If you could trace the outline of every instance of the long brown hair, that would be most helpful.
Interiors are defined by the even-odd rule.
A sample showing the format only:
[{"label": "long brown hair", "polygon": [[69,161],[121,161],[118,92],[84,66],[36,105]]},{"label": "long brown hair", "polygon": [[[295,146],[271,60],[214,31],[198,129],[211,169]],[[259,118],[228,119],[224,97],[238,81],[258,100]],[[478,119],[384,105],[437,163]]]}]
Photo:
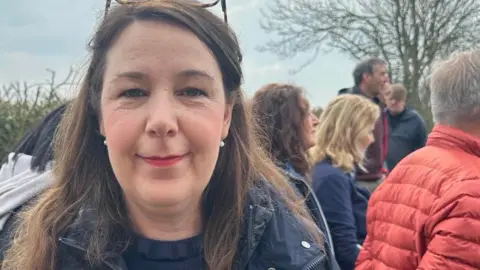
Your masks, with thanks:
[{"label": "long brown hair", "polygon": [[298,173],[305,175],[309,173],[309,165],[307,153],[304,147],[302,132],[304,120],[309,112],[309,108],[304,97],[304,89],[290,84],[269,84],[264,86],[257,91],[252,99],[251,104],[257,129],[258,137],[262,139],[262,144],[267,152],[271,154],[272,158],[279,163],[289,162]]},{"label": "long brown hair", "polygon": [[[203,194],[203,212],[205,220],[204,243],[204,257],[209,269],[231,269],[240,236],[240,228],[247,191],[252,184],[263,176],[268,176],[268,180],[275,189],[282,190],[286,204],[293,213],[308,225],[310,218],[300,201],[276,167],[256,145],[250,122],[251,117],[246,109],[243,94],[240,88],[242,77],[240,48],[233,31],[220,19],[207,10],[194,6],[186,0],[168,0],[114,8],[100,25],[91,42],[92,53],[87,73],[81,85],[80,91],[64,118],[57,136],[54,155],[55,164],[54,171],[55,181],[53,187],[40,196],[38,202],[24,213],[11,247],[6,254],[3,269],[22,270],[27,269],[44,270],[55,269],[61,258],[56,238],[64,233],[82,208],[88,204],[96,209],[95,232],[90,237],[86,251],[88,263],[96,267],[106,255],[108,245],[115,244],[115,251],[122,252],[130,241],[128,231],[130,224],[121,188],[115,179],[102,138],[98,133],[100,109],[99,101],[103,82],[106,54],[123,30],[135,21],[142,20],[167,22],[183,27],[196,35],[211,50],[221,69],[227,101],[233,104],[230,132],[221,151],[211,180]],[[314,229],[309,232],[317,239],[322,239]]]}]

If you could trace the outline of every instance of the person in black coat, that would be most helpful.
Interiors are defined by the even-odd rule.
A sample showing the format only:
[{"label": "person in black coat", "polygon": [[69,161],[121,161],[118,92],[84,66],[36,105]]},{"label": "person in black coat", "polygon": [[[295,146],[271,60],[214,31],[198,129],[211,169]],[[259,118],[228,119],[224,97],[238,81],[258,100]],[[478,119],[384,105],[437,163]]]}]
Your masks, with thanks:
[{"label": "person in black coat", "polygon": [[354,264],[366,234],[366,212],[369,195],[368,190],[360,187],[355,183],[354,178],[356,168],[364,170],[362,162],[366,150],[373,140],[373,129],[379,115],[378,106],[366,98],[358,95],[345,94],[337,97],[329,103],[323,112],[319,120],[316,144],[312,151],[312,157],[314,164],[312,171],[312,183],[313,189],[323,209],[331,233],[337,261],[342,270],[353,270]]},{"label": "person in black coat", "polygon": [[415,110],[406,106],[407,96],[407,92],[405,88],[402,84],[392,84],[387,91],[386,105],[387,107],[387,119],[389,131],[388,134],[388,149],[386,162],[390,172],[395,167],[398,162],[411,153],[425,146],[428,133],[424,120]]}]

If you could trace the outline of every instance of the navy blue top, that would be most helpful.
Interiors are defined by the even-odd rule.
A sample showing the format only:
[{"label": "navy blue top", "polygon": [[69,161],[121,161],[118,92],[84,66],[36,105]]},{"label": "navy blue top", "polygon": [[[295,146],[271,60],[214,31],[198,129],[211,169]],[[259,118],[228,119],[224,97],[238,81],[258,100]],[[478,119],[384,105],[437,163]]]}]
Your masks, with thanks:
[{"label": "navy blue top", "polygon": [[156,270],[160,269],[177,270],[186,270],[197,269],[201,270],[205,269],[205,265],[202,252],[202,234],[191,238],[177,241],[161,241],[148,239],[138,236],[126,251],[124,252],[123,257],[129,270],[134,270],[138,269],[145,270]]},{"label": "navy blue top", "polygon": [[355,185],[354,180],[350,174],[346,174],[338,168],[333,167],[330,161],[325,160],[318,163],[313,167],[312,176],[312,187],[323,209],[332,237],[336,258],[342,270],[352,270],[359,252],[358,244],[362,244],[366,236],[366,212],[369,194],[367,190],[361,188]]}]

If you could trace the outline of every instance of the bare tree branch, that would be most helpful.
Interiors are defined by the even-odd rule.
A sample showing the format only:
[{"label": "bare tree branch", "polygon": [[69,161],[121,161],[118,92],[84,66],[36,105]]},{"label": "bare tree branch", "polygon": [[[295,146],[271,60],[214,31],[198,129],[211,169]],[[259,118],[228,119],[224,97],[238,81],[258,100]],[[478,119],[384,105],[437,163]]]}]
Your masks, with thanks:
[{"label": "bare tree branch", "polygon": [[[334,49],[355,59],[361,59],[379,54],[389,64],[392,79],[403,83],[409,91],[409,100],[425,117],[429,112],[428,96],[429,91],[425,83],[425,75],[434,61],[450,54],[456,50],[464,50],[480,44],[480,0],[382,0],[270,0],[268,6],[262,11],[263,17],[260,23],[261,28],[272,35],[272,39],[259,48],[259,50],[276,54],[283,58],[290,58],[304,53],[313,52],[313,57],[318,57],[319,52]],[[314,61],[310,59],[294,72],[297,72]]]},{"label": "bare tree branch", "polygon": [[44,82],[30,84],[30,83],[17,81],[0,87],[0,110],[3,114],[0,114],[0,159],[3,159],[10,149],[40,117],[42,117],[60,104],[66,101],[62,94],[64,88],[72,85],[75,72],[71,68],[66,77],[60,82],[56,82],[56,73],[51,70],[46,70],[50,75],[48,79]]}]

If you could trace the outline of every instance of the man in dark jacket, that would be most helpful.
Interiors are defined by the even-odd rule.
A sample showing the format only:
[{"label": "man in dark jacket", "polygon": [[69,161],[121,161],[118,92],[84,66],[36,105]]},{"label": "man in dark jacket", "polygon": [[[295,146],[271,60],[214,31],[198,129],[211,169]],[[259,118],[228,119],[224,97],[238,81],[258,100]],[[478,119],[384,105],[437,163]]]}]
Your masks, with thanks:
[{"label": "man in dark jacket", "polygon": [[405,88],[402,84],[395,84],[390,86],[389,90],[387,92],[386,104],[387,108],[387,117],[389,130],[388,135],[388,146],[387,161],[388,169],[392,170],[400,160],[409,154],[425,145],[427,134],[425,123],[421,116],[414,110],[405,106],[407,98],[407,92]]},{"label": "man in dark jacket", "polygon": [[357,170],[356,177],[356,182],[367,189],[371,192],[377,187],[384,178],[387,172],[384,164],[387,151],[387,136],[388,130],[385,110],[384,110],[379,97],[385,89],[389,80],[385,61],[377,58],[371,58],[358,63],[353,72],[355,87],[348,89],[341,89],[338,94],[344,94],[346,93],[362,95],[370,99],[374,102],[379,105],[379,110],[381,111],[381,115],[375,125],[374,132],[375,141],[367,148],[364,165],[367,171]]}]

